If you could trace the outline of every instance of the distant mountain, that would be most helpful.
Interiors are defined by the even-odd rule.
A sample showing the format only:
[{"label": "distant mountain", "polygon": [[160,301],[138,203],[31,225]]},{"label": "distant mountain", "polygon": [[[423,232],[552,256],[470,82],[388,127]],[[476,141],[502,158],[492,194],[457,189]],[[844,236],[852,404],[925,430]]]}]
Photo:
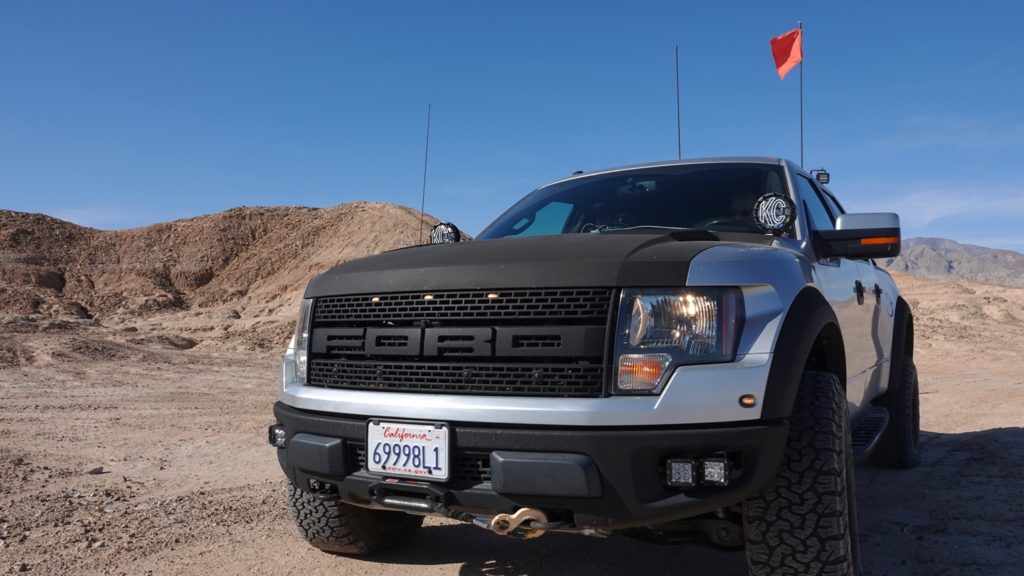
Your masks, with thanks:
[{"label": "distant mountain", "polygon": [[888,269],[925,277],[941,279],[954,278],[1016,286],[1024,286],[1024,254],[1014,251],[994,249],[968,244],[961,244],[952,240],[937,238],[912,238],[904,240],[901,255],[896,258],[887,260],[882,264]]}]

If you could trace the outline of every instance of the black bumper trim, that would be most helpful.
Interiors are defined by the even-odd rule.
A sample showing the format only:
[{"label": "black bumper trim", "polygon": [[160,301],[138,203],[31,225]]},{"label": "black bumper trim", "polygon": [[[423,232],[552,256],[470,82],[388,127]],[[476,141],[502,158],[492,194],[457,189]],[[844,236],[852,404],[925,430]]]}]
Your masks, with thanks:
[{"label": "black bumper trim", "polygon": [[[699,515],[744,501],[774,478],[782,459],[788,433],[786,420],[725,427],[691,428],[555,429],[507,428],[449,422],[454,450],[481,452],[520,452],[582,455],[592,463],[598,475],[600,496],[574,497],[557,491],[565,488],[533,486],[526,491],[548,491],[543,494],[512,494],[506,485],[500,494],[490,482],[467,487],[440,483],[452,508],[474,513],[512,512],[523,506],[570,514],[577,527],[616,529],[666,522]],[[699,457],[727,453],[735,458],[731,483],[725,487],[699,487],[683,492],[664,486],[664,461],[670,457]],[[273,411],[286,430],[289,441],[297,434],[304,433],[365,443],[367,418],[329,415],[298,410],[278,402]],[[369,488],[381,480],[362,471],[347,471],[347,476],[309,475],[339,485],[340,498],[358,506],[376,507]],[[287,448],[278,450],[283,470],[300,487],[306,479],[304,464],[295,463]]]},{"label": "black bumper trim", "polygon": [[527,496],[599,497],[602,493],[600,474],[591,458],[582,454],[569,454],[538,452],[495,451],[490,454],[490,464],[493,490],[499,494]]}]

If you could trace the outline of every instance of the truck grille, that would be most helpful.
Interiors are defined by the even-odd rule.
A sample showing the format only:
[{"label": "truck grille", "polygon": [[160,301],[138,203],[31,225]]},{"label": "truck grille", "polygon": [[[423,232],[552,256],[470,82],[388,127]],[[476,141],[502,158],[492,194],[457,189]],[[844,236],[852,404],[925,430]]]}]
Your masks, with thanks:
[{"label": "truck grille", "polygon": [[606,376],[605,341],[614,293],[608,288],[533,289],[441,291],[319,297],[314,305],[307,385],[331,388],[392,392],[557,397],[601,397]]},{"label": "truck grille", "polygon": [[314,319],[318,323],[328,322],[359,323],[384,321],[397,322],[420,320],[458,321],[463,320],[485,321],[504,320],[546,320],[555,319],[588,320],[603,324],[608,314],[610,302],[610,289],[564,289],[530,290],[517,290],[457,291],[321,297],[317,302]]},{"label": "truck grille", "polygon": [[478,364],[399,362],[355,362],[314,359],[310,361],[309,381],[324,387],[395,392],[427,392],[453,394],[583,397],[600,396],[605,371],[601,365],[521,364]]}]

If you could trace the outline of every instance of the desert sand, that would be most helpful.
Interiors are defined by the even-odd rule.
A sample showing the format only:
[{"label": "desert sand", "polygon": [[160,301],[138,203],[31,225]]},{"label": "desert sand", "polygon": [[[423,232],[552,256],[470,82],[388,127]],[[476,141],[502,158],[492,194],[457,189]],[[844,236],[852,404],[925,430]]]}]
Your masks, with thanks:
[{"label": "desert sand", "polygon": [[[589,574],[744,575],[743,554],[676,546],[658,546],[615,536],[608,539],[553,534],[531,542],[509,541],[474,527],[432,518],[409,547],[368,560],[326,555],[307,546],[293,527],[284,496],[283,477],[265,435],[277,389],[277,365],[305,278],[339,260],[393,246],[382,240],[400,229],[399,246],[415,236],[416,219],[407,213],[357,246],[352,238],[310,239],[306,221],[312,215],[327,230],[337,215],[296,212],[292,227],[282,226],[290,252],[278,240],[256,253],[249,246],[270,238],[263,223],[246,228],[233,219],[220,232],[252,234],[229,255],[197,267],[208,256],[160,252],[161,267],[140,256],[130,267],[110,259],[165,246],[156,240],[140,243],[138,238],[196,234],[183,223],[168,224],[166,229],[103,233],[82,228],[62,241],[75,249],[32,252],[10,241],[10,227],[0,227],[0,272],[5,300],[0,313],[0,573],[56,574],[302,574]],[[857,467],[863,558],[868,574],[1018,574],[1024,562],[1024,414],[1017,402],[1024,402],[1024,289],[964,281],[934,281],[902,275],[896,277],[916,313],[921,393],[923,464],[906,472]],[[371,214],[344,218],[393,217],[395,207],[364,205]],[[315,242],[319,243],[311,260],[296,259]],[[128,248],[104,250],[109,242],[127,242]]]}]

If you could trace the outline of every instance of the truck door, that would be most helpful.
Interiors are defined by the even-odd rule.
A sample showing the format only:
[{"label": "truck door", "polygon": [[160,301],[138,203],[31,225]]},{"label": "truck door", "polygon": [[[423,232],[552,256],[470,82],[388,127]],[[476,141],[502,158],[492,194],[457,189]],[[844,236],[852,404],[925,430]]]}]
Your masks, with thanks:
[{"label": "truck door", "polygon": [[[872,329],[872,315],[873,307],[868,305],[869,288],[864,284],[866,274],[862,269],[862,263],[844,258],[819,259],[815,266],[816,283],[832,306],[838,320],[843,337],[847,367],[847,396],[852,416],[856,416],[862,406],[870,384],[870,376],[878,360]],[[834,230],[834,217],[825,204],[815,185],[805,176],[797,174],[795,179],[804,212],[807,216],[809,228],[813,230]]]},{"label": "truck door", "polygon": [[[888,382],[889,368],[892,362],[890,358],[894,324],[895,298],[895,286],[887,272],[879,270],[875,262],[870,259],[853,260],[857,267],[860,284],[858,290],[863,291],[864,306],[870,317],[869,335],[874,353],[870,355],[874,361],[866,378],[866,398],[873,398],[884,392]],[[827,207],[835,218],[846,212],[830,193],[819,188],[819,192]]]}]

